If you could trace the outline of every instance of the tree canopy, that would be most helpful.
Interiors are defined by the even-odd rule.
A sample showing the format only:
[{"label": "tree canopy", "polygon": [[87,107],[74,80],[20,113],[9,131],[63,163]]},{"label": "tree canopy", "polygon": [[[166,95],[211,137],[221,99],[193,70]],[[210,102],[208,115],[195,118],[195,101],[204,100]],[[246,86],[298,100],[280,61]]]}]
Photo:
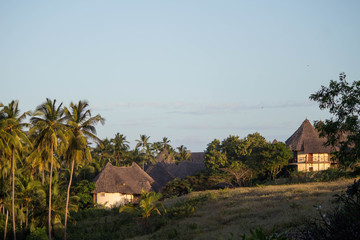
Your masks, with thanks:
[{"label": "tree canopy", "polygon": [[355,162],[358,162],[360,157],[360,124],[359,120],[360,108],[360,81],[346,82],[346,73],[340,73],[339,77],[339,81],[331,80],[328,87],[322,86],[320,90],[315,93],[310,95],[310,99],[319,103],[319,108],[322,110],[327,108],[332,117],[323,121],[319,121],[315,123],[315,127],[320,132],[320,136],[328,138],[326,144],[332,146],[336,149],[335,154],[340,163],[344,166],[348,166]]},{"label": "tree canopy", "polygon": [[261,174],[273,180],[283,167],[288,164],[288,161],[293,157],[291,150],[285,144],[280,142],[274,143],[270,143],[265,140],[265,138],[258,133],[250,134],[246,137],[241,139],[239,136],[229,136],[220,143],[220,141],[216,139],[209,143],[205,152],[205,158],[204,160],[206,168],[211,171],[216,171],[221,170],[231,173],[236,179],[237,185],[243,185],[245,181],[247,181]]}]

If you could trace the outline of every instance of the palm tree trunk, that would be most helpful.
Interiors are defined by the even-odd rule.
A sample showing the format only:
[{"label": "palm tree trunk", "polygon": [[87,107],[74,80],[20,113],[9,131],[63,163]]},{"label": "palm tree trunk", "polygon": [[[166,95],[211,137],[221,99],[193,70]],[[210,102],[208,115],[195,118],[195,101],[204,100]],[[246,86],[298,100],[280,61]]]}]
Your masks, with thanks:
[{"label": "palm tree trunk", "polygon": [[29,205],[27,202],[26,211],[26,216],[25,223],[25,227],[28,228],[28,221],[29,209]]},{"label": "palm tree trunk", "polygon": [[4,240],[6,240],[7,229],[8,221],[9,212],[10,211],[6,210],[6,218],[5,223],[4,236]]},{"label": "palm tree trunk", "polygon": [[48,216],[48,230],[49,240],[51,240],[51,208],[52,210],[51,206],[52,192],[52,181],[53,163],[53,143],[51,143],[50,154],[51,163],[50,166],[50,171],[49,188],[49,199]]},{"label": "palm tree trunk", "polygon": [[15,208],[14,204],[15,196],[15,156],[15,152],[13,148],[11,154],[12,173],[12,210],[13,228],[14,240],[16,240],[16,233],[15,216]]},{"label": "palm tree trunk", "polygon": [[42,172],[42,187],[45,183],[45,171],[43,167]]},{"label": "palm tree trunk", "polygon": [[[20,230],[22,230],[23,226],[23,219],[24,218],[20,217]],[[25,205],[21,204],[21,208],[20,211],[23,212],[24,206]]]},{"label": "palm tree trunk", "polygon": [[67,238],[67,224],[68,208],[70,194],[70,190],[72,181],[74,166],[75,162],[73,159],[71,166],[71,171],[69,183],[67,191],[67,196],[66,203],[65,214],[64,231],[64,240],[68,239]]}]

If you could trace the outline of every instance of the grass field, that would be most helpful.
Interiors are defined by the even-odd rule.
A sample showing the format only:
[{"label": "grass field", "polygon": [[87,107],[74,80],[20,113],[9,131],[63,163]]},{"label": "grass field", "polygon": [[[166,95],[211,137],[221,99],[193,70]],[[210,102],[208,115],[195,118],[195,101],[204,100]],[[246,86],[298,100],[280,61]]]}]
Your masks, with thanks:
[{"label": "grass field", "polygon": [[333,195],[345,190],[347,185],[351,184],[354,180],[338,180],[340,181],[328,182],[287,185],[266,186],[208,191],[204,192],[195,192],[179,198],[166,200],[164,204],[169,207],[182,199],[187,199],[196,197],[205,193],[210,199],[199,205],[193,216],[178,220],[172,220],[156,232],[150,235],[134,238],[137,239],[236,239],[243,234],[248,234],[250,229],[254,229],[260,227],[266,232],[277,231],[277,232],[290,231],[290,235],[296,234],[306,221],[315,218],[319,218],[319,213],[314,206],[321,206],[322,210],[325,211],[330,208],[334,199]]},{"label": "grass field", "polygon": [[[126,239],[132,236],[136,236],[133,240],[158,239],[205,239],[213,240],[224,239],[238,239],[243,234],[249,234],[250,229],[256,229],[260,227],[268,234],[272,231],[281,232],[288,231],[288,236],[297,236],[299,229],[312,219],[319,218],[319,213],[314,206],[321,206],[323,212],[333,207],[334,195],[346,190],[347,186],[354,182],[349,179],[330,182],[321,182],[301,184],[261,186],[254,187],[194,192],[178,198],[166,199],[163,203],[168,210],[167,217],[157,217],[151,226],[157,226],[158,230],[148,235],[138,236],[141,234],[134,218],[129,216],[119,214],[117,209],[110,210],[92,209],[72,225],[70,232],[71,239]],[[189,215],[177,212],[174,216],[174,206],[179,206],[182,211],[186,202],[196,202]]]}]

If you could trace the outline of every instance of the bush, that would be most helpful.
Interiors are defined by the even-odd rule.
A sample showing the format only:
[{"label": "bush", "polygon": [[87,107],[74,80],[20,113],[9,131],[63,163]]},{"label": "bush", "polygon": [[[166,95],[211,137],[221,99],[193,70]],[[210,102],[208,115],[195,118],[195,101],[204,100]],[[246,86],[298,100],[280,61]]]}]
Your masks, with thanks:
[{"label": "bush", "polygon": [[294,171],[290,173],[289,180],[290,183],[297,183],[316,182],[320,182],[333,181],[337,180],[346,176],[346,172],[344,170],[337,168],[329,168],[329,169],[322,171],[306,172],[302,172]]},{"label": "bush", "polygon": [[327,239],[331,240],[334,239],[359,239],[360,233],[360,178],[359,180],[355,180],[353,184],[348,186],[347,191],[339,195],[335,195],[338,205],[335,209],[325,214],[321,212],[321,206],[317,207],[320,215],[320,219],[310,222],[307,227],[303,234],[304,239],[320,239],[318,240]]},{"label": "bush", "polygon": [[232,186],[232,181],[234,177],[227,173],[223,172],[217,172],[207,173],[203,172],[193,176],[189,176],[185,179],[181,179],[177,178],[167,184],[163,189],[163,194],[164,198],[168,198],[181,196],[189,193],[193,191],[201,191],[206,190],[223,188],[227,187]]},{"label": "bush", "polygon": [[26,237],[26,240],[48,240],[48,238],[45,227],[41,227],[43,228],[37,228]]}]

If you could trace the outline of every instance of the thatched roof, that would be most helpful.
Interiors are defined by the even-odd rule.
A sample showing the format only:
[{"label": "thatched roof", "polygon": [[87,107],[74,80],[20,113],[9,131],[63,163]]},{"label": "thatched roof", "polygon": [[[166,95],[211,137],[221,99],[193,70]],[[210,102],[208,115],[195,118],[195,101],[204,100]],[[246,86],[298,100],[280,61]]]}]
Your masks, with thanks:
[{"label": "thatched roof", "polygon": [[192,161],[195,162],[201,162],[203,163],[205,157],[205,153],[203,152],[193,152],[192,154],[191,152]]},{"label": "thatched roof", "polygon": [[176,177],[171,174],[170,174],[166,168],[164,163],[158,162],[157,164],[148,166],[147,170],[146,171],[155,181],[152,185],[153,189],[156,191],[160,191],[164,185],[165,186],[169,181],[172,181]]},{"label": "thatched roof", "polygon": [[107,163],[106,165],[94,180],[96,185],[96,189],[91,193],[97,193],[101,192],[112,193],[135,194],[140,194],[142,190],[151,191],[152,189],[151,185],[155,180],[151,177],[144,171],[134,162],[130,167],[118,167],[114,166],[110,163]]},{"label": "thatched roof", "polygon": [[194,175],[195,174],[203,170],[205,170],[205,164],[202,162],[185,161],[181,161],[178,165],[175,164],[167,165],[167,170],[174,176],[178,178],[185,178],[188,176]]},{"label": "thatched roof", "polygon": [[325,137],[320,139],[318,131],[314,128],[308,119],[306,119],[290,138],[285,141],[286,145],[290,146],[291,150],[294,151],[303,151],[305,154],[310,153],[330,153],[331,151],[331,147],[325,146],[323,145],[326,141]]},{"label": "thatched roof", "polygon": [[154,189],[158,191],[170,181],[176,178],[184,178],[195,174],[205,169],[205,165],[203,161],[205,154],[202,152],[195,153],[191,153],[192,160],[184,161],[180,161],[177,165],[175,162],[174,156],[169,155],[168,151],[165,150],[161,153],[160,153],[156,159],[156,164],[152,166],[152,164],[147,167],[146,171],[156,182],[152,185]]}]

